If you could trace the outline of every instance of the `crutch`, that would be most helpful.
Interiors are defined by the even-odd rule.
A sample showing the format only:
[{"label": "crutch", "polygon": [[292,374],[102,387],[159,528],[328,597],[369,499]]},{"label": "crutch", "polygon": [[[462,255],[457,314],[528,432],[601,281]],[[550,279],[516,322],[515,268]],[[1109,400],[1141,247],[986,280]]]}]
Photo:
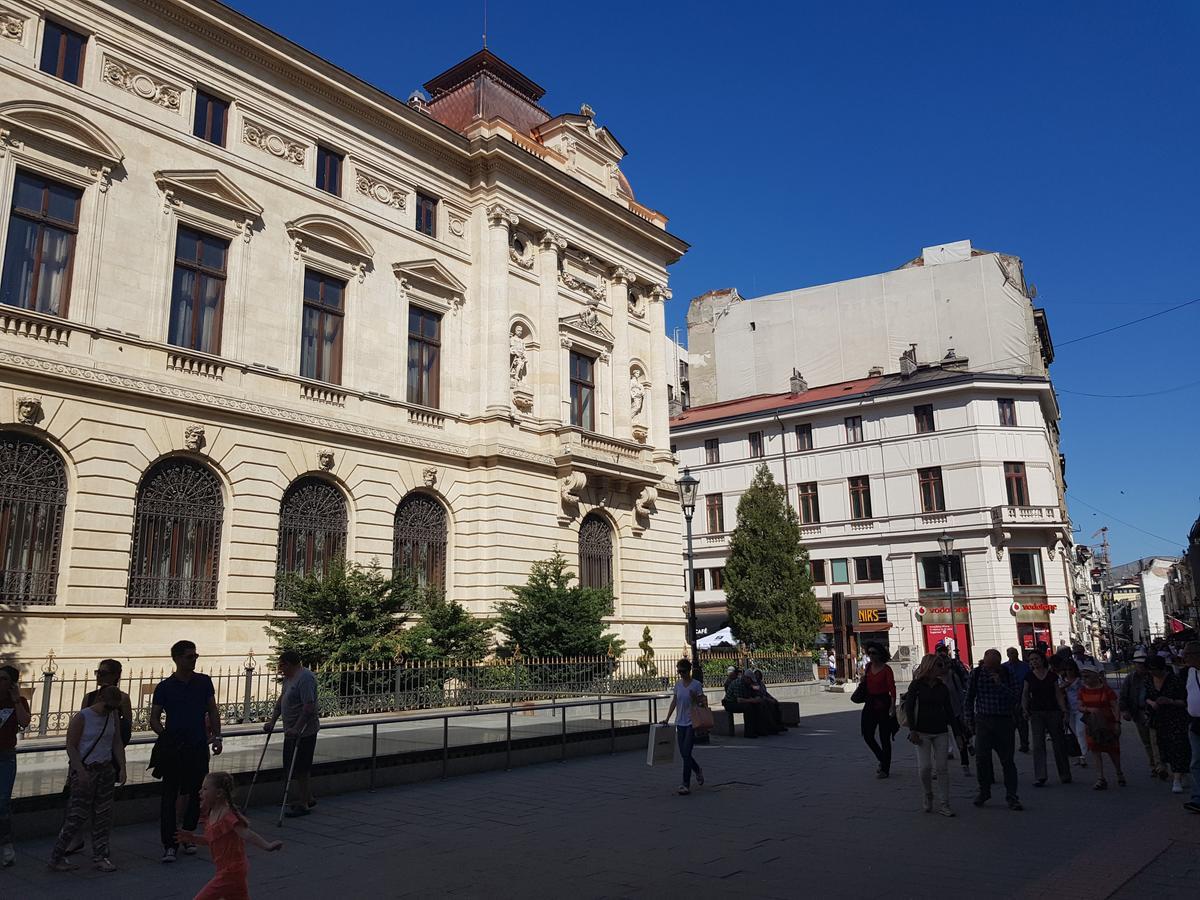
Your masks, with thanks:
[{"label": "crutch", "polygon": [[267,734],[267,738],[251,781],[242,807],[248,810],[250,798],[267,751],[273,732],[273,727]]},{"label": "crutch", "polygon": [[285,812],[287,804],[287,799],[295,763],[299,747],[294,747],[290,764],[288,768],[288,773],[277,823],[277,827],[282,827]]}]

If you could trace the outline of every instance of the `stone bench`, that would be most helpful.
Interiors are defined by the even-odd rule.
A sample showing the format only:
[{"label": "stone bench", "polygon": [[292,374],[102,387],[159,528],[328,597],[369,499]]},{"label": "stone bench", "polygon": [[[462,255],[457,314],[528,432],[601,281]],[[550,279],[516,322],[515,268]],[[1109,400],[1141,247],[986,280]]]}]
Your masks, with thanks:
[{"label": "stone bench", "polygon": [[[744,714],[732,712],[720,705],[712,709],[714,720],[714,731],[718,734],[726,736],[736,736],[736,715],[743,714],[743,734],[744,732]],[[798,725],[800,716],[799,703],[795,701],[779,701],[779,705],[782,723],[786,727],[794,727]]]}]

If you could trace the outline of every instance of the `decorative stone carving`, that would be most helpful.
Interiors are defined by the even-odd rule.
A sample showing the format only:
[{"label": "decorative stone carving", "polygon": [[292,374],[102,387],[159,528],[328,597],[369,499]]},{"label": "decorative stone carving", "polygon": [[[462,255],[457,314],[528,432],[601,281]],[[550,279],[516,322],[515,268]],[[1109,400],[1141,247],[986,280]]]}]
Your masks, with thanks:
[{"label": "decorative stone carving", "polygon": [[44,417],[43,407],[40,398],[25,395],[17,398],[17,418],[20,423],[29,426],[37,426]]},{"label": "decorative stone carving", "polygon": [[532,242],[524,233],[515,230],[510,239],[509,255],[512,262],[524,269],[529,270],[533,268],[535,260]]},{"label": "decorative stone carving", "polygon": [[595,118],[595,113],[593,108],[585,102],[586,103],[581,104],[580,111],[580,115],[590,120]]},{"label": "decorative stone carving", "polygon": [[487,207],[486,213],[489,221],[493,227],[514,227],[519,223],[520,219],[511,209],[498,203],[493,203]]},{"label": "decorative stone carving", "polygon": [[423,470],[422,474],[423,482],[427,488],[433,488],[438,480],[438,469],[434,466],[426,466]]},{"label": "decorative stone carving", "polygon": [[564,335],[560,335],[560,346],[564,349],[570,350],[574,345],[573,340],[569,337]]},{"label": "decorative stone carving", "polygon": [[357,192],[387,206],[401,210],[406,208],[407,191],[359,169],[356,173],[356,188]]},{"label": "decorative stone carving", "polygon": [[335,454],[333,450],[328,448],[324,448],[319,450],[317,455],[319,468],[326,471],[332,470],[335,464]]},{"label": "decorative stone carving", "polygon": [[589,331],[600,335],[602,327],[595,309],[590,307],[582,313],[581,313],[576,321],[579,326]]},{"label": "decorative stone carving", "polygon": [[637,423],[632,426],[632,433],[635,440],[639,443],[646,443],[648,439],[649,433],[647,427],[643,424]]},{"label": "decorative stone carving", "polygon": [[560,487],[560,494],[564,507],[576,510],[581,500],[580,494],[587,485],[587,477],[585,473],[576,471],[570,473],[564,477],[559,479]]},{"label": "decorative stone carving", "polygon": [[524,382],[527,374],[528,352],[525,339],[526,332],[524,325],[519,322],[514,324],[510,336],[510,387],[515,388]]},{"label": "decorative stone carving", "polygon": [[629,314],[634,317],[640,319],[644,319],[646,314],[647,306],[645,297],[642,291],[638,288],[632,286],[628,288],[627,299],[627,306]]},{"label": "decorative stone carving", "polygon": [[106,56],[102,71],[103,80],[120,89],[172,111],[180,111],[182,89],[154,77],[140,69]]},{"label": "decorative stone carving", "polygon": [[448,218],[449,230],[455,237],[462,238],[465,233],[465,218],[452,214]]},{"label": "decorative stone carving", "polygon": [[605,290],[603,285],[594,285],[579,278],[563,269],[559,270],[559,280],[566,287],[584,294],[597,304],[605,299]]},{"label": "decorative stone carving", "polygon": [[644,375],[640,367],[634,366],[630,374],[630,390],[631,420],[635,423],[640,423],[643,417],[645,394],[645,387],[643,383]]},{"label": "decorative stone carving", "polygon": [[664,285],[660,283],[651,286],[650,291],[650,299],[661,302],[671,299],[672,295],[671,291]]},{"label": "decorative stone carving", "polygon": [[568,245],[566,239],[555,233],[550,231],[545,231],[541,237],[540,242],[543,249],[548,251],[553,250],[562,253]]},{"label": "decorative stone carving", "polygon": [[25,19],[17,14],[5,11],[0,11],[0,36],[14,40],[18,42],[22,41],[24,34]]},{"label": "decorative stone carving", "polygon": [[656,509],[656,504],[658,493],[657,488],[650,486],[645,486],[635,502],[635,514],[643,518],[649,518]]},{"label": "decorative stone carving", "polygon": [[204,426],[193,423],[186,427],[184,433],[184,444],[185,448],[191,451],[196,452],[200,451],[206,444],[205,430]]},{"label": "decorative stone carving", "polygon": [[1048,548],[1048,557],[1051,562],[1055,560],[1059,544],[1055,540]]},{"label": "decorative stone carving", "polygon": [[305,162],[306,150],[305,146],[270,130],[264,126],[246,119],[243,124],[243,142],[295,165],[302,166]]},{"label": "decorative stone carving", "polygon": [[533,393],[524,387],[513,388],[512,395],[512,403],[522,413],[529,414],[533,408]]}]

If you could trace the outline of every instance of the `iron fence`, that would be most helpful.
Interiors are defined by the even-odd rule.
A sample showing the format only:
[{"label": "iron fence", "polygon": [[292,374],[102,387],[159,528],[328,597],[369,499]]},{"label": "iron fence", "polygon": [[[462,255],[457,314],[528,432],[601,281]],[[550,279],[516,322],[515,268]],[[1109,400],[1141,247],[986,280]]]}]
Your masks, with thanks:
[{"label": "iron fence", "polygon": [[[313,667],[318,683],[319,715],[323,718],[371,714],[523,703],[595,695],[631,695],[668,690],[674,681],[676,664],[683,654],[661,654],[651,659],[640,657],[541,658],[518,656],[480,661],[459,659],[407,660],[335,667]],[[212,680],[222,724],[263,722],[271,716],[280,692],[281,675],[248,659],[249,665],[205,671]],[[85,695],[96,687],[93,672],[45,672],[40,682],[23,689],[33,714],[24,738],[65,734],[71,715],[81,707]],[[710,687],[722,686],[728,666],[751,663],[761,670],[766,684],[809,681],[815,676],[810,654],[756,656],[751,659],[732,653],[700,653],[705,683]],[[148,731],[154,687],[171,673],[169,669],[124,671],[120,687],[130,695],[134,732]]]}]

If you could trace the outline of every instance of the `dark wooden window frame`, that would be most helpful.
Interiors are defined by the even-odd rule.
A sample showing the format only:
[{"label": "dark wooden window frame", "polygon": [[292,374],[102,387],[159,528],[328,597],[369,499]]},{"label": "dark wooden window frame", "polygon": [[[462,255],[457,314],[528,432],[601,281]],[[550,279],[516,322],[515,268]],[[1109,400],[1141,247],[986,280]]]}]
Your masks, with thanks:
[{"label": "dark wooden window frame", "polygon": [[316,173],[315,186],[319,189],[335,196],[341,196],[342,184],[342,173],[344,166],[344,155],[318,143],[316,155]]},{"label": "dark wooden window frame", "polygon": [[826,571],[825,560],[821,559],[809,559],[809,570],[812,583],[822,585],[826,584]]},{"label": "dark wooden window frame", "polygon": [[851,519],[862,520],[873,518],[870,488],[870,476],[855,476],[848,479]]},{"label": "dark wooden window frame", "polygon": [[[571,425],[589,431],[595,431],[597,394],[596,387],[596,357],[572,349],[569,353],[569,378]],[[578,372],[577,361],[581,363],[586,362],[587,370],[586,377]],[[590,400],[586,405],[587,416],[585,422],[585,405],[583,401],[585,392]]]},{"label": "dark wooden window frame", "polygon": [[694,568],[692,574],[693,580],[692,589],[697,592],[702,592],[707,590],[707,585],[706,570],[702,568]]},{"label": "dark wooden window frame", "polygon": [[719,493],[705,495],[705,505],[707,534],[717,534],[725,532],[724,518],[723,494]]},{"label": "dark wooden window frame", "polygon": [[1004,470],[1007,501],[1008,506],[1029,506],[1029,496],[1025,465],[1023,462],[1013,462],[1005,461]]},{"label": "dark wooden window frame", "polygon": [[[39,55],[39,70],[45,73],[78,86],[82,84],[85,62],[87,55],[88,36],[55,20],[46,18],[41,51]],[[67,54],[71,36],[80,39],[79,57],[77,63],[76,79],[72,80],[65,77],[65,72],[67,65]],[[58,45],[53,70],[44,67],[46,62],[46,41],[50,39],[52,27],[58,32]]]},{"label": "dark wooden window frame", "polygon": [[715,464],[720,462],[720,442],[718,438],[711,438],[704,441],[705,459],[706,464]]},{"label": "dark wooden window frame", "polygon": [[415,230],[432,238],[437,238],[437,211],[440,200],[432,196],[418,191],[414,199],[415,213]]},{"label": "dark wooden window frame", "polygon": [[882,556],[876,555],[875,556],[859,557],[854,558],[856,583],[867,583],[880,582],[884,580]]},{"label": "dark wooden window frame", "polygon": [[[314,352],[316,356],[313,374],[303,376],[329,384],[341,385],[344,334],[345,330],[345,313],[347,302],[347,281],[314,268],[306,268],[304,280],[306,289],[309,274],[316,276],[319,284],[317,298],[302,297],[304,310],[312,309],[317,312],[317,332],[318,339]],[[336,318],[341,320],[337,333],[335,348],[330,366],[334,371],[329,373],[322,371],[323,359],[322,347],[326,326],[326,321],[330,318]],[[341,304],[337,307],[329,306],[324,300],[327,285],[332,283],[341,287]],[[303,352],[304,332],[302,311],[301,336],[301,372],[304,373]]]},{"label": "dark wooden window frame", "polygon": [[724,590],[724,566],[710,568],[710,589],[715,591],[718,590]]},{"label": "dark wooden window frame", "polygon": [[795,431],[798,451],[806,451],[814,449],[812,426],[808,423],[804,423],[795,425]]},{"label": "dark wooden window frame", "polygon": [[[73,265],[79,226],[79,218],[83,194],[80,188],[43,175],[34,171],[17,168],[16,179],[25,178],[41,182],[42,207],[38,211],[28,210],[17,206],[16,190],[14,186],[9,228],[11,235],[11,220],[17,218],[37,223],[38,234],[32,267],[33,274],[28,297],[21,298],[21,302],[8,304],[16,307],[33,311],[37,301],[42,258],[45,243],[44,234],[46,228],[55,228],[67,233],[69,237],[68,259],[59,310],[56,315],[60,318],[68,317],[73,275]],[[75,212],[74,221],[63,220],[49,216],[49,188],[50,184],[76,192]],[[14,241],[8,240],[5,247],[5,255],[15,252]]]},{"label": "dark wooden window frame", "polygon": [[[193,119],[193,135],[217,146],[226,146],[228,137],[228,123],[230,102],[216,95],[197,87],[195,99],[196,107]],[[214,126],[214,110],[220,110],[220,140],[213,140]],[[202,102],[204,106],[204,123],[198,121]]]},{"label": "dark wooden window frame", "polygon": [[[177,230],[174,270],[182,268],[193,272],[194,280],[192,295],[192,334],[193,340],[191,345],[175,345],[219,356],[221,347],[228,258],[230,241],[181,223]],[[201,335],[200,318],[202,312],[201,301],[201,276],[220,281],[221,287],[216,317],[216,326],[212,348],[197,346]],[[200,242],[201,237],[221,241],[225,246],[225,267],[219,270],[202,265],[201,259]],[[179,257],[179,239],[185,232],[196,237],[196,258],[188,260]],[[173,318],[176,301],[173,276],[169,322]],[[168,327],[168,340],[171,331]]]},{"label": "dark wooden window frame", "polygon": [[[406,392],[407,402],[432,408],[440,408],[440,380],[443,314],[414,304],[409,307],[408,353],[407,364],[408,382]],[[425,333],[425,325],[432,321],[436,326],[436,334],[431,337]],[[428,381],[422,376],[431,355],[433,360]],[[416,365],[416,379],[412,377],[414,366],[414,353],[417,354]]]},{"label": "dark wooden window frame", "polygon": [[946,507],[941,467],[931,467],[918,470],[919,488],[922,512],[929,513],[944,512]]},{"label": "dark wooden window frame", "polygon": [[936,432],[934,412],[934,408],[932,404],[922,404],[914,407],[914,417],[916,433],[931,433]]},{"label": "dark wooden window frame", "polygon": [[998,398],[997,402],[999,422],[1000,426],[1005,427],[1015,427],[1017,424],[1015,402],[1012,398]]},{"label": "dark wooden window frame", "polygon": [[800,521],[802,525],[820,524],[820,514],[817,482],[798,483],[798,496]]},{"label": "dark wooden window frame", "polygon": [[763,458],[765,455],[765,448],[764,433],[760,431],[749,432],[748,438],[750,458]]},{"label": "dark wooden window frame", "polygon": [[862,416],[850,416],[845,418],[844,424],[845,428],[846,443],[859,443],[863,442]]}]

